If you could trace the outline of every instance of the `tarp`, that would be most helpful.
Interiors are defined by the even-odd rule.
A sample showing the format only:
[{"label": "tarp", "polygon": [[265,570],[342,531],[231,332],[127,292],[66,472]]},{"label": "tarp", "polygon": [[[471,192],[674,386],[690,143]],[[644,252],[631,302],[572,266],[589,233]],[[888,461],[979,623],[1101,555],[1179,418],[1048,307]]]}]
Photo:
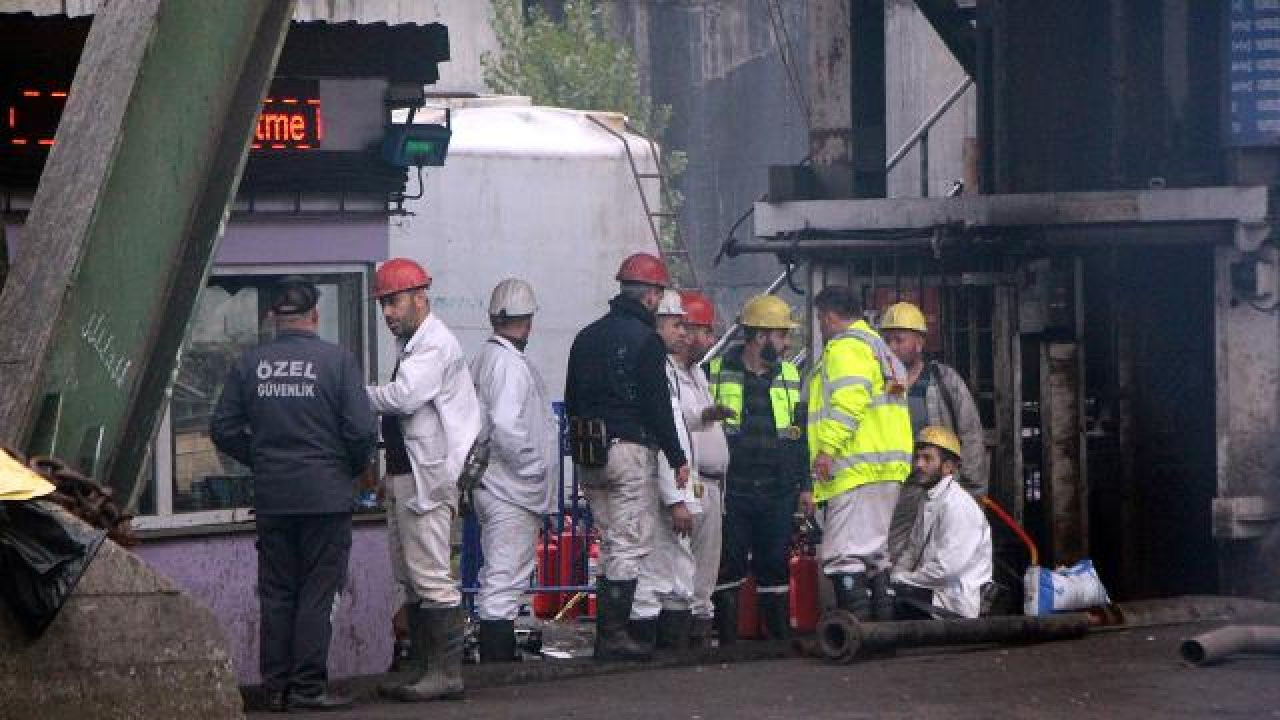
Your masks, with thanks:
[{"label": "tarp", "polygon": [[44,496],[53,492],[56,488],[43,477],[20,463],[6,452],[0,449],[0,501],[21,501]]}]

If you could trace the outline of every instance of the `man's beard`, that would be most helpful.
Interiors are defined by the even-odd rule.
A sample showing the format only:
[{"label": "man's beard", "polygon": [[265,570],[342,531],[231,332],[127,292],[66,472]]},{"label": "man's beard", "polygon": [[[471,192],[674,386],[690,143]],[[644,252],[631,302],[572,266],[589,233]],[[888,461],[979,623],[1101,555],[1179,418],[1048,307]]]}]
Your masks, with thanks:
[{"label": "man's beard", "polygon": [[766,343],[761,349],[760,357],[762,362],[768,366],[773,366],[778,363],[780,355],[778,351],[772,343]]},{"label": "man's beard", "polygon": [[941,482],[945,475],[941,472],[934,474],[926,473],[916,470],[911,474],[910,481],[919,486],[930,488]]}]

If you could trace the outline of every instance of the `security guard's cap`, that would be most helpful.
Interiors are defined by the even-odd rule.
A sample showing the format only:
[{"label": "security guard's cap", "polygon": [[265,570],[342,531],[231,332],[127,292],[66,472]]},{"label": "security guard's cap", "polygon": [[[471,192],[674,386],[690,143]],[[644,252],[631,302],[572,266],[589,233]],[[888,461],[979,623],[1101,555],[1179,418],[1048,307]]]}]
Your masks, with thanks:
[{"label": "security guard's cap", "polygon": [[277,315],[299,315],[310,311],[316,306],[318,299],[318,290],[313,283],[300,276],[287,276],[279,281],[272,290],[271,311]]}]

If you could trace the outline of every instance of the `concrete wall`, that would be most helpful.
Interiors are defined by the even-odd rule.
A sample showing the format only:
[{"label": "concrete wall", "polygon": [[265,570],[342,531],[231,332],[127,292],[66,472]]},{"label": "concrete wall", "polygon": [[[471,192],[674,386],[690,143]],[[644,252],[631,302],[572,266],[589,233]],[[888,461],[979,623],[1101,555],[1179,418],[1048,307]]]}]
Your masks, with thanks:
[{"label": "concrete wall", "polygon": [[[1218,383],[1217,430],[1218,497],[1263,497],[1280,508],[1280,454],[1276,440],[1280,433],[1280,318],[1276,311],[1262,312],[1246,303],[1233,303],[1231,297],[1230,264],[1240,257],[1234,248],[1222,247],[1217,251],[1216,278]],[[1268,543],[1257,540],[1222,540],[1222,591],[1252,594],[1280,600],[1280,577],[1275,566],[1276,557],[1262,557],[1263,547],[1280,539],[1280,525],[1274,525]]]},{"label": "concrete wall", "polygon": [[[715,270],[710,265],[734,221],[766,191],[769,164],[796,164],[807,154],[808,140],[804,116],[788,88],[765,0],[700,0],[656,3],[645,0],[613,0],[611,4],[620,31],[636,48],[642,77],[656,102],[673,105],[673,119],[665,139],[667,148],[687,151],[690,164],[676,185],[686,196],[681,225],[702,285],[713,294],[722,313],[736,314],[743,299],[760,291],[781,269],[773,257],[749,256],[726,260]],[[796,71],[803,77],[805,50],[805,2],[782,2],[781,6],[797,63]],[[749,238],[753,233],[749,220],[739,231],[739,237]]]},{"label": "concrete wall", "polygon": [[[954,58],[912,0],[891,0],[886,5],[885,24],[886,37],[887,153],[891,156],[966,77],[964,70]],[[964,151],[966,138],[976,138],[976,90],[972,87],[938,122],[929,133],[929,196],[942,196],[954,181],[965,178]],[[888,177],[888,193],[891,197],[920,196],[919,149],[913,149]],[[969,187],[966,192],[977,193],[977,188]]]},{"label": "concrete wall", "polygon": [[[713,293],[722,312],[735,313],[741,302],[772,280],[781,268],[772,256],[742,256],[713,268],[710,264],[735,219],[767,190],[768,165],[797,164],[808,152],[808,129],[804,113],[788,83],[778,42],[784,27],[791,44],[787,54],[801,83],[800,93],[807,103],[812,90],[806,86],[809,26],[805,2],[780,2],[783,26],[772,22],[766,0],[695,0],[677,3],[655,3],[642,0],[611,0],[618,29],[637,51],[643,81],[656,102],[672,104],[673,114],[665,145],[689,153],[689,167],[676,184],[686,197],[681,223],[702,283]],[[911,0],[889,0],[886,10],[886,41],[888,150],[891,154],[963,79],[965,74]],[[964,139],[976,135],[974,94],[971,89],[932,131],[930,149],[930,195],[941,195],[954,180],[964,177]],[[914,150],[889,177],[890,196],[919,195],[918,158]],[[749,238],[754,231],[749,220],[738,233]]]},{"label": "concrete wall", "polygon": [[[253,532],[148,541],[136,549],[138,555],[211,610],[229,645],[240,684],[256,684],[260,680],[258,660],[259,636],[259,616],[256,592],[257,563]],[[344,587],[335,618],[329,665],[332,678],[384,672],[391,660],[392,642],[390,621],[393,610],[392,582],[385,526],[383,522],[364,522],[355,524],[348,580]]]}]

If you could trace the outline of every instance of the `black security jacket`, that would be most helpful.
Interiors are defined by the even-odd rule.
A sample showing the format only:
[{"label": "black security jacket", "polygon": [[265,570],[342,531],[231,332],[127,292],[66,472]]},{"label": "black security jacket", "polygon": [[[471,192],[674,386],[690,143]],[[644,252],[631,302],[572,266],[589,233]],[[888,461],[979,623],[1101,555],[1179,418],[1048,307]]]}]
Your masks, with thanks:
[{"label": "black security jacket", "polygon": [[306,331],[282,330],[276,338],[244,353],[230,370],[211,424],[212,439],[218,449],[250,468],[254,476],[255,510],[260,514],[304,514],[348,512],[353,508],[354,478],[368,466],[376,441],[375,421],[357,361],[349,352]]},{"label": "black security jacket", "polygon": [[653,315],[639,302],[620,295],[610,301],[610,312],[578,333],[570,351],[565,396],[567,414],[571,417],[604,420],[610,438],[658,446],[674,469],[687,463],[677,434],[665,366],[667,353],[661,339],[655,332]]}]

